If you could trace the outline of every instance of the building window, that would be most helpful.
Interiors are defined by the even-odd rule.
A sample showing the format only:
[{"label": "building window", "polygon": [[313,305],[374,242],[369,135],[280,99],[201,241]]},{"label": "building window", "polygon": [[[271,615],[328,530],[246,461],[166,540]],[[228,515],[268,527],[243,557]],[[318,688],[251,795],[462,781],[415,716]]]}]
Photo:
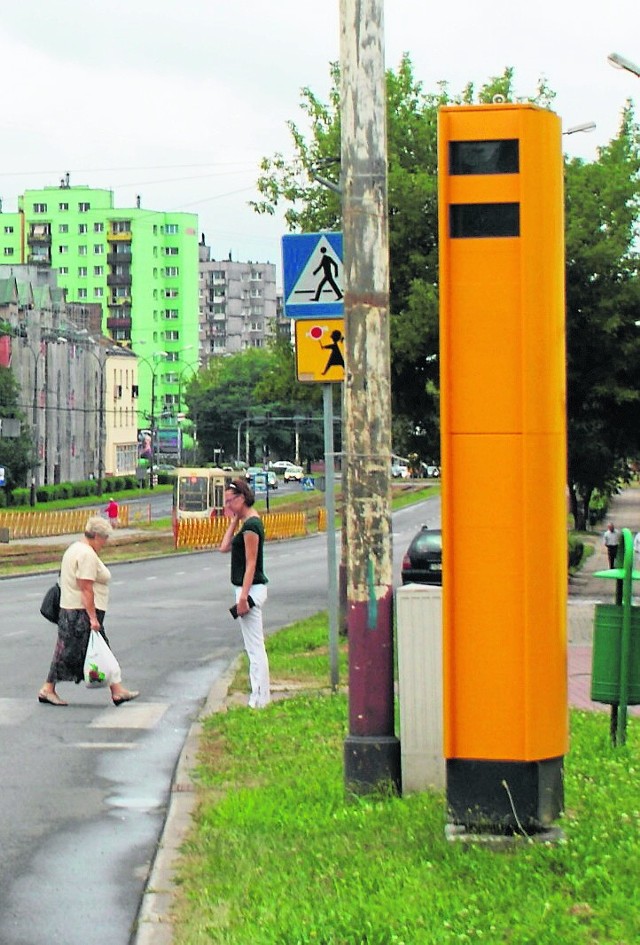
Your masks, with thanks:
[{"label": "building window", "polygon": [[78,254],[79,256],[83,256],[87,255],[87,246],[85,245],[80,245],[78,248]]},{"label": "building window", "polygon": [[112,222],[112,232],[117,234],[122,233],[126,233],[130,232],[131,228],[131,222],[128,220],[116,220]]},{"label": "building window", "polygon": [[86,277],[88,273],[87,267],[82,266],[78,268],[78,276],[81,277]]},{"label": "building window", "polygon": [[60,266],[62,267],[58,267],[58,273],[61,275],[68,275],[68,267],[64,266]]},{"label": "building window", "polygon": [[87,202],[79,202],[78,207],[79,212],[88,212],[90,209],[90,204]]},{"label": "building window", "polygon": [[179,341],[179,332],[174,330],[166,330],[164,336],[166,341]]},{"label": "building window", "polygon": [[93,231],[96,232],[103,232],[104,230],[104,223],[100,222],[95,222],[93,226]]},{"label": "building window", "polygon": [[103,244],[94,244],[93,250],[94,254],[99,255],[104,253],[104,248]]},{"label": "building window", "polygon": [[176,362],[180,361],[180,352],[168,352],[165,358],[165,362]]},{"label": "building window", "polygon": [[104,273],[104,267],[102,266],[94,266],[93,268],[93,272],[94,276],[102,276]]},{"label": "building window", "polygon": [[47,204],[43,203],[34,203],[33,208],[33,213],[47,213]]},{"label": "building window", "polygon": [[86,234],[88,231],[88,225],[84,223],[80,223],[78,227],[78,233],[81,234]]},{"label": "building window", "polygon": [[4,250],[4,255],[6,256],[10,256],[14,254],[14,249],[11,247],[5,247]]},{"label": "building window", "polygon": [[177,224],[166,224],[164,227],[164,233],[168,235],[172,234],[176,234],[179,232],[179,228]]},{"label": "building window", "polygon": [[165,277],[175,277],[179,276],[179,267],[174,266],[170,266],[165,268],[164,273]]},{"label": "building window", "polygon": [[178,309],[165,309],[165,319],[178,319],[179,315]]},{"label": "building window", "polygon": [[168,256],[177,256],[178,254],[178,247],[166,247],[164,250],[164,254]]},{"label": "building window", "polygon": [[164,292],[164,297],[167,298],[177,298],[179,293],[177,289],[165,289]]},{"label": "building window", "polygon": [[102,287],[95,287],[94,290],[94,297],[97,298],[102,298],[104,294],[104,291]]},{"label": "building window", "polygon": [[63,203],[59,203],[59,210],[62,211],[68,211],[70,205],[66,202],[61,202]]},{"label": "building window", "polygon": [[4,229],[4,233],[6,234],[10,234],[14,232],[14,230],[13,226],[5,226]]},{"label": "building window", "polygon": [[66,245],[60,245],[59,248],[59,253],[62,254],[67,254],[69,250],[68,246]]},{"label": "building window", "polygon": [[67,224],[60,224],[58,228],[59,232],[59,233],[64,234],[68,233],[69,228]]},{"label": "building window", "polygon": [[78,298],[81,299],[87,299],[88,295],[87,290],[86,288],[79,288],[78,291]]}]

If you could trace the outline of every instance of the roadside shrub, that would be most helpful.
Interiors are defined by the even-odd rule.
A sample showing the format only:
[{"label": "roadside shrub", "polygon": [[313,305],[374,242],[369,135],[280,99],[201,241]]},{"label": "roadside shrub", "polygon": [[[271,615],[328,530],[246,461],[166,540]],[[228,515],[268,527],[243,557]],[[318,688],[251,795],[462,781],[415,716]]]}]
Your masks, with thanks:
[{"label": "roadside shrub", "polygon": [[27,506],[30,501],[30,488],[17,488],[12,490],[11,494],[8,497],[8,504],[12,507],[18,507]]},{"label": "roadside shrub", "polygon": [[581,540],[571,536],[569,536],[568,543],[568,562],[569,568],[575,568],[579,566],[582,561],[584,553],[584,544]]},{"label": "roadside shrub", "polygon": [[609,496],[602,494],[595,490],[590,500],[588,517],[590,526],[594,526],[603,520],[607,514],[609,503]]}]

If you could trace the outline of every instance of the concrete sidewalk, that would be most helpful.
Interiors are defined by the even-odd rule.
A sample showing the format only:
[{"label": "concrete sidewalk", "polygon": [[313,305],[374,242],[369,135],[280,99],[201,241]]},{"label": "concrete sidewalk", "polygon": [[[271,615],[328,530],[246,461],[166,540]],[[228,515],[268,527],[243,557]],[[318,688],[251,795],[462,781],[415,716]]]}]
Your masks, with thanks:
[{"label": "concrete sidewalk", "polygon": [[[594,612],[596,603],[613,603],[615,599],[615,581],[594,577],[594,572],[608,569],[608,561],[602,538],[607,522],[612,521],[618,529],[629,528],[633,535],[640,530],[640,485],[635,484],[612,498],[606,521],[593,535],[594,554],[589,557],[579,574],[570,578],[567,623],[568,641],[568,667],[569,703],[572,707],[609,712],[609,706],[592,702],[589,696],[590,690]],[[640,604],[640,581],[638,587],[634,587],[634,603]],[[640,715],[640,707],[629,707],[629,714]]]}]

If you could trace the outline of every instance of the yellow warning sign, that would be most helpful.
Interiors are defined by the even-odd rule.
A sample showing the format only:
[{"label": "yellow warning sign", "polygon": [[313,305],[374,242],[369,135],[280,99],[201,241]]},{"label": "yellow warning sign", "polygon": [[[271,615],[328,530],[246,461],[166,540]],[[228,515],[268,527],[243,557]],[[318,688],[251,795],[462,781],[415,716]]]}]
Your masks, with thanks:
[{"label": "yellow warning sign", "polygon": [[333,383],[343,381],[345,368],[344,355],[344,318],[320,318],[316,320],[307,319],[296,319],[295,326],[297,380],[303,382],[312,382]]}]

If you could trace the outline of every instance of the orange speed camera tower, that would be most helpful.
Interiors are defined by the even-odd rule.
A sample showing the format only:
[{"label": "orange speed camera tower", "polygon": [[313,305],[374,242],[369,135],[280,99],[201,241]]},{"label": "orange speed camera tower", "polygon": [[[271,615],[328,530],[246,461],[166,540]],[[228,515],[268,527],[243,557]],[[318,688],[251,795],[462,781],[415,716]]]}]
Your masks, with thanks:
[{"label": "orange speed camera tower", "polygon": [[439,175],[442,488],[445,741],[448,804],[453,822],[473,829],[488,826],[498,832],[522,829],[535,832],[546,828],[563,808],[562,766],[567,744],[566,650],[566,588],[567,584],[563,204],[561,128],[557,115],[529,104],[444,107],[439,116]]}]

